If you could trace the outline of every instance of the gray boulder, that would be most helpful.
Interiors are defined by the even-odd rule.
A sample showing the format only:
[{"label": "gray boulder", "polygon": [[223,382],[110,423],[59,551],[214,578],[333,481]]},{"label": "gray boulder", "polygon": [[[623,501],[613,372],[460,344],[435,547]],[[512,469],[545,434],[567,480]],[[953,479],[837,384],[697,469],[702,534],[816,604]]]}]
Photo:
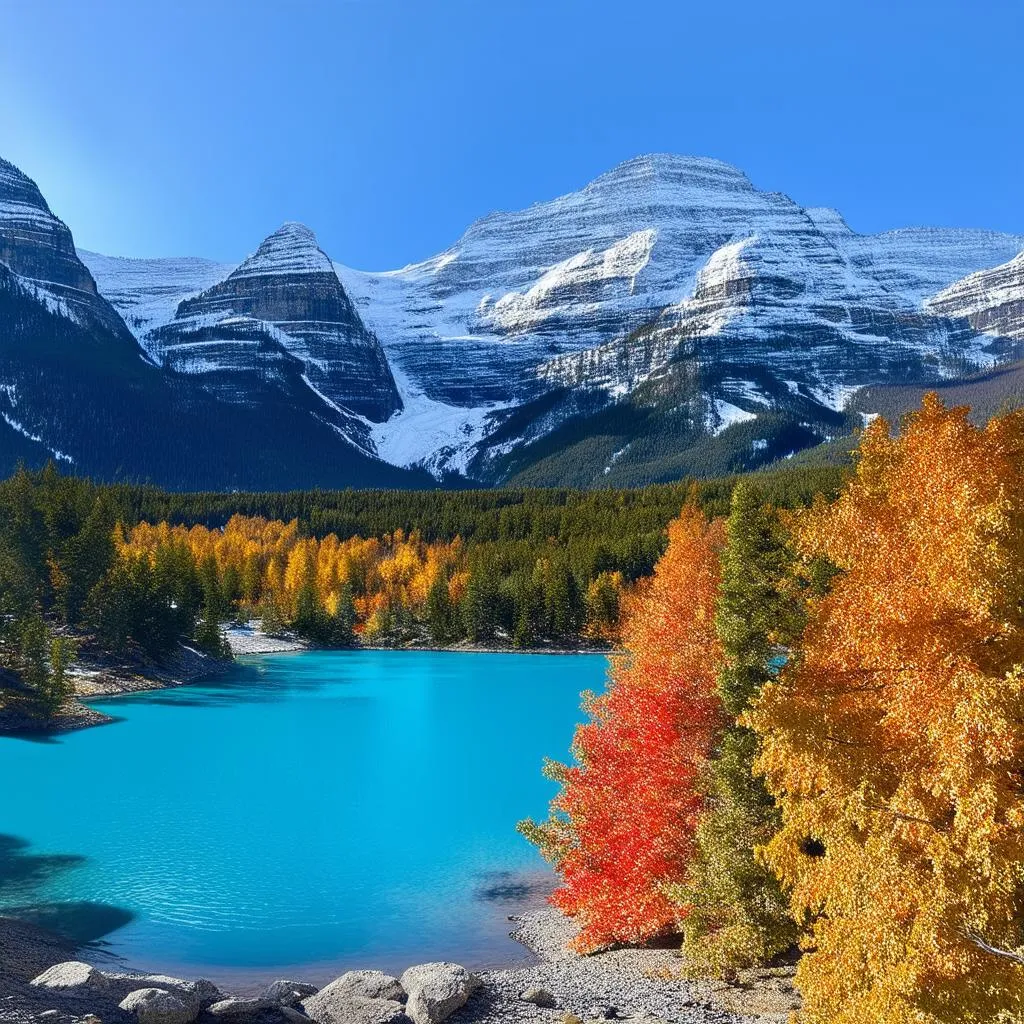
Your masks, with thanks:
[{"label": "gray boulder", "polygon": [[147,988],[162,989],[177,995],[188,1003],[196,1001],[202,1009],[224,998],[215,984],[205,979],[187,980],[160,974],[113,973],[107,972],[105,976],[107,980],[109,993],[118,999],[122,999],[132,992]]},{"label": "gray boulder", "polygon": [[318,1024],[410,1024],[402,1003],[392,1000],[368,998],[337,989],[327,999],[319,1000],[323,993],[304,1001],[302,1005],[309,1017]]},{"label": "gray boulder", "polygon": [[287,980],[277,980],[266,987],[259,997],[276,1005],[294,1007],[304,999],[317,993],[317,987],[306,983]]},{"label": "gray boulder", "polygon": [[309,999],[304,1001],[303,1006],[310,1015],[319,1006],[329,1004],[339,999],[350,997],[359,997],[365,999],[404,1002],[407,994],[398,979],[377,970],[355,970],[348,972],[336,979]]},{"label": "gray boulder", "polygon": [[366,992],[381,991],[399,985],[396,980],[380,972],[370,971],[354,971],[342,976],[314,995],[302,1001],[302,1009],[317,1024],[409,1024],[402,1003],[397,1000],[367,995]]},{"label": "gray boulder", "polygon": [[208,1007],[207,1012],[220,1020],[242,1021],[258,1017],[268,1010],[278,1008],[278,1004],[262,997],[248,998],[240,998],[230,997],[216,1002]]},{"label": "gray boulder", "polygon": [[109,986],[109,982],[103,973],[90,965],[82,962],[70,961],[52,966],[32,980],[30,984],[40,988],[63,991],[75,990],[88,991],[105,991]]},{"label": "gray boulder", "polygon": [[480,983],[476,977],[460,965],[447,962],[422,964],[410,968],[402,974],[401,983],[408,995],[406,1012],[415,1024],[438,1024],[464,1005]]},{"label": "gray boulder", "polygon": [[140,1024],[191,1024],[199,1016],[200,1008],[198,999],[194,997],[190,999],[182,993],[154,987],[148,987],[131,992],[119,1003],[119,1008],[135,1015]]},{"label": "gray boulder", "polygon": [[549,991],[540,987],[531,987],[522,992],[519,997],[522,1001],[530,1003],[543,1008],[555,1008],[556,1002],[554,995]]}]

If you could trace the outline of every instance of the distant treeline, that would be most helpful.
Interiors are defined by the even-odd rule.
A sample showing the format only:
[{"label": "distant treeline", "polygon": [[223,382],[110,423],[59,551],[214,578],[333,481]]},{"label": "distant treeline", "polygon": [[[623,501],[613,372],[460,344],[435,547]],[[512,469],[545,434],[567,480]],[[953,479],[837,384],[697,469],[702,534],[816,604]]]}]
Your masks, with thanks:
[{"label": "distant treeline", "polygon": [[[225,654],[220,628],[225,619],[257,615],[326,643],[350,643],[361,637],[379,644],[493,642],[526,646],[616,641],[620,599],[653,570],[667,543],[665,528],[689,498],[713,516],[726,512],[737,477],[624,490],[322,491],[247,493],[175,493],[137,485],[100,485],[62,474],[52,465],[36,472],[21,470],[0,485],[0,669],[40,697],[40,707],[52,710],[63,699],[63,667],[73,653],[66,636],[123,656],[138,651],[160,659],[180,640],[189,639],[215,654]],[[776,508],[808,505],[816,493],[836,494],[846,470],[831,466],[796,466],[756,476],[758,492]]]}]

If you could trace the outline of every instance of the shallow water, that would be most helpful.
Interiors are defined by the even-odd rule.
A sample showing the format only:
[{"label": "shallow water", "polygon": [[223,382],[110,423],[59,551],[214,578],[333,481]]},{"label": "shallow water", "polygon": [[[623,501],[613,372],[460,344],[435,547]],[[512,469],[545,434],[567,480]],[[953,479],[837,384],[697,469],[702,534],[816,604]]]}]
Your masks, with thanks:
[{"label": "shallow water", "polygon": [[543,756],[564,759],[579,712],[579,693],[603,685],[604,657],[363,651],[272,655],[247,659],[219,684],[96,701],[95,706],[120,719],[114,724],[72,733],[47,743],[0,738],[0,777],[3,787],[0,835],[0,908],[96,940],[135,966],[210,972],[243,981],[299,967],[316,982],[350,966],[400,967],[426,959],[455,959],[476,967],[509,961],[523,953],[507,936],[507,915],[541,902],[553,879],[536,851],[514,831],[519,818],[544,815],[554,786],[539,775]]}]

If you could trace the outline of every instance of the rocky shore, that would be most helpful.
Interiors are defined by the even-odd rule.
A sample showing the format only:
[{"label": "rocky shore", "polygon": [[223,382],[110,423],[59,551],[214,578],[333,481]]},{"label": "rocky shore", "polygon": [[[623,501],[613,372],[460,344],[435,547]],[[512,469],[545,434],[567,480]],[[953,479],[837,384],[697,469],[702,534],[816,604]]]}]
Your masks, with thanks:
[{"label": "rocky shore", "polygon": [[685,981],[676,949],[619,949],[584,958],[566,948],[574,926],[552,909],[515,917],[512,935],[535,953],[535,963],[474,974],[454,963],[413,965],[399,979],[373,970],[350,971],[323,987],[292,980],[276,980],[255,994],[230,995],[210,981],[101,970],[75,957],[83,955],[57,937],[34,927],[0,917],[0,1023],[11,1024],[46,1021],[56,1024],[307,1024],[414,1024],[518,1022],[525,1024],[575,1024],[624,1019],[640,1024],[781,1024],[796,1004],[789,967],[747,973],[734,984]]},{"label": "rocky shore", "polygon": [[160,662],[139,659],[131,662],[122,662],[86,651],[80,654],[69,672],[74,688],[74,697],[66,701],[55,716],[46,720],[35,718],[19,707],[16,700],[0,703],[0,734],[54,734],[106,723],[113,719],[82,702],[91,698],[178,687],[217,677],[229,670],[230,662],[214,658],[184,644],[180,644],[167,659]]}]

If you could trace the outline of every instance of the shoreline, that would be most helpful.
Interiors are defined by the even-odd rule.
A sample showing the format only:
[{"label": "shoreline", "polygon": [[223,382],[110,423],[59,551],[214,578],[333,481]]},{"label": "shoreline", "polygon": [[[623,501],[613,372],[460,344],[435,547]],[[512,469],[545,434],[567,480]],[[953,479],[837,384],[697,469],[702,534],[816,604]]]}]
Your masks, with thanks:
[{"label": "shoreline", "polygon": [[[678,948],[623,947],[583,957],[566,946],[575,934],[575,925],[551,907],[510,917],[510,936],[533,955],[533,960],[475,972],[480,985],[464,1005],[447,1019],[453,1024],[561,1024],[574,1018],[582,1023],[613,1018],[644,1024],[783,1024],[797,1004],[792,985],[792,967],[741,972],[736,983],[685,980]],[[128,991],[176,981],[164,975],[138,973],[120,964],[113,970],[99,968],[106,981],[63,990],[30,985],[31,980],[55,964],[71,961],[79,955],[96,958],[97,949],[76,945],[42,928],[0,916],[0,1022],[28,1024],[43,1015],[53,1024],[74,1024],[95,1013],[105,1024],[136,1019],[116,1006]],[[199,1015],[200,1022],[219,1020],[295,1023],[317,1019],[264,1006],[250,1013],[220,1017],[207,1011]],[[543,1006],[522,997],[529,989],[545,991],[556,1005]],[[196,986],[194,981],[177,980],[177,986]],[[218,992],[218,998],[247,999]],[[266,983],[277,980],[268,974]]]},{"label": "shoreline", "polygon": [[[230,671],[233,662],[214,658],[181,642],[173,655],[162,663],[120,662],[104,657],[84,655],[68,670],[74,685],[74,694],[51,719],[38,719],[15,707],[0,706],[0,737],[44,738],[111,723],[117,719],[90,706],[94,699],[177,688],[218,678]],[[552,656],[595,655],[610,656],[619,652],[613,648],[549,648],[545,647],[521,648],[463,643],[447,647],[411,643],[403,646],[363,644],[342,648],[318,647],[295,636],[270,636],[258,628],[233,626],[224,630],[234,658],[276,654],[324,651],[382,651],[437,653],[547,655]]]},{"label": "shoreline", "polygon": [[0,736],[42,738],[110,723],[117,719],[90,706],[89,701],[106,697],[177,688],[219,677],[230,669],[231,663],[213,658],[185,644],[180,645],[163,663],[145,662],[124,662],[105,657],[86,654],[80,657],[68,671],[74,687],[73,696],[64,703],[58,713],[50,719],[39,719],[15,707],[0,706]]}]

